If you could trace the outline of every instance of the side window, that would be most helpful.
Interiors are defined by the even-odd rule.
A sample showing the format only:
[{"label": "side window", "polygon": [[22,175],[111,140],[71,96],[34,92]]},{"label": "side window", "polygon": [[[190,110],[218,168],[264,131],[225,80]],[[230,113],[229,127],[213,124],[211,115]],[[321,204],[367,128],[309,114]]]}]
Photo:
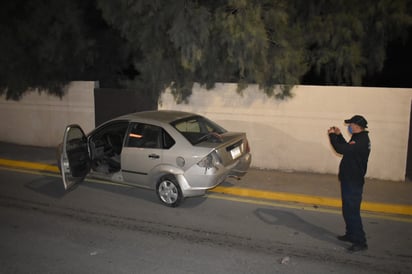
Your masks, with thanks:
[{"label": "side window", "polygon": [[128,135],[128,139],[126,145],[128,147],[151,148],[165,148],[167,149],[174,145],[175,141],[160,127],[152,125],[147,124],[133,123]]},{"label": "side window", "polygon": [[168,149],[172,147],[175,143],[174,139],[164,130],[163,131],[163,148]]}]

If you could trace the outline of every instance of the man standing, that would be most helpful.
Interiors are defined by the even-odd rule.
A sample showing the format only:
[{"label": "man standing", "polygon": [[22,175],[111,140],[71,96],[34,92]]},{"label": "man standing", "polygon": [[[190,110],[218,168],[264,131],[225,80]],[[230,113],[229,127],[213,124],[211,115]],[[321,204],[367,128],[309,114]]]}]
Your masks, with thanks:
[{"label": "man standing", "polygon": [[346,226],[346,234],[336,237],[342,241],[352,242],[352,246],[347,250],[354,252],[364,250],[368,248],[360,214],[360,208],[362,199],[363,187],[365,180],[364,178],[367,170],[367,165],[370,152],[370,139],[366,130],[367,126],[367,120],[362,116],[356,115],[349,119],[344,121],[348,126],[348,131],[352,136],[348,143],[342,135],[340,129],[336,127],[331,127],[328,131],[330,142],[337,153],[343,155],[339,168],[339,178],[341,187],[342,207],[343,216]]}]

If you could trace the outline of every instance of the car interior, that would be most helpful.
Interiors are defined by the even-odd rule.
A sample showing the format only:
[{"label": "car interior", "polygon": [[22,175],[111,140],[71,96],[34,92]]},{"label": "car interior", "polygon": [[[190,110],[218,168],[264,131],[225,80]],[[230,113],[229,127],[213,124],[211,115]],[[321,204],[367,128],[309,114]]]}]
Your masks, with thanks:
[{"label": "car interior", "polygon": [[124,138],[128,127],[129,122],[119,122],[110,124],[96,132],[92,133],[90,138],[89,143],[91,158],[91,167],[94,171],[106,173],[106,174],[118,172],[121,168],[120,161],[120,157],[122,149],[123,143]]}]

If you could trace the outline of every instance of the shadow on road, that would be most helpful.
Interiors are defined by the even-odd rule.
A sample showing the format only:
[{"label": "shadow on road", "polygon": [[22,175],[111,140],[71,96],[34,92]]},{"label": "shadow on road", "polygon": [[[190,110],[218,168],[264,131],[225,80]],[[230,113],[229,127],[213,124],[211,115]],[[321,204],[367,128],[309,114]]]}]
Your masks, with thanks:
[{"label": "shadow on road", "polygon": [[271,225],[284,226],[297,231],[300,233],[306,234],[311,237],[322,241],[329,242],[336,244],[340,244],[336,238],[335,234],[323,228],[308,222],[291,212],[274,209],[257,208],[254,213],[260,220],[267,224]]},{"label": "shadow on road", "polygon": [[[25,184],[25,187],[33,191],[50,197],[59,199],[80,187],[85,186],[93,189],[100,190],[144,200],[154,203],[161,203],[157,197],[155,191],[142,188],[123,185],[118,185],[110,183],[99,183],[87,181],[77,184],[76,184],[66,191],[64,190],[61,178],[45,176],[31,181]],[[191,208],[196,207],[202,203],[207,199],[206,196],[195,197],[185,198],[179,207],[186,208]]]},{"label": "shadow on road", "polygon": [[65,192],[60,178],[50,177],[42,177],[31,181],[24,185],[27,187],[27,188],[38,193],[40,193],[48,196],[54,198],[60,198],[64,196],[66,192]]}]

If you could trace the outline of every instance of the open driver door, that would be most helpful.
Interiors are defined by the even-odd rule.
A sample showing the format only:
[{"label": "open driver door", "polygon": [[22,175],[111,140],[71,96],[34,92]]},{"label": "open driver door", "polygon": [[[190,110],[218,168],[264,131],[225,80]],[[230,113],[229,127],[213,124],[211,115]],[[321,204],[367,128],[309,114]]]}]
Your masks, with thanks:
[{"label": "open driver door", "polygon": [[70,125],[66,127],[64,135],[63,142],[60,147],[60,160],[59,167],[61,172],[64,188],[66,190],[67,190],[77,183],[82,182],[90,170],[90,160],[88,148],[87,140],[86,136],[80,126],[76,125]]}]

